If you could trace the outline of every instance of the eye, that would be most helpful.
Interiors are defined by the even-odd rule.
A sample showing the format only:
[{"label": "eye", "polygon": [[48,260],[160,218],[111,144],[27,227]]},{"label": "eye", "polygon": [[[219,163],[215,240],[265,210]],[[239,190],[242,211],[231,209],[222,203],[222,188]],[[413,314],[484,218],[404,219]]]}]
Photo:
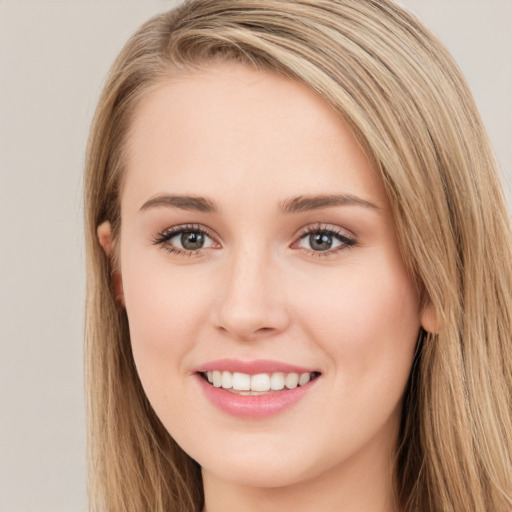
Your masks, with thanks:
[{"label": "eye", "polygon": [[303,232],[298,241],[297,246],[311,252],[331,254],[352,246],[356,244],[356,240],[351,238],[335,229],[324,227],[313,227],[315,228],[310,228]]},{"label": "eye", "polygon": [[181,233],[176,235],[169,239],[169,243],[180,248],[191,251],[200,249],[206,247],[212,246],[212,241],[205,233],[198,231],[184,231]]},{"label": "eye", "polygon": [[189,254],[197,253],[202,249],[214,247],[215,243],[211,236],[207,233],[205,229],[199,226],[176,226],[165,231],[157,236],[154,240],[154,245],[162,245],[167,251],[174,253]]}]

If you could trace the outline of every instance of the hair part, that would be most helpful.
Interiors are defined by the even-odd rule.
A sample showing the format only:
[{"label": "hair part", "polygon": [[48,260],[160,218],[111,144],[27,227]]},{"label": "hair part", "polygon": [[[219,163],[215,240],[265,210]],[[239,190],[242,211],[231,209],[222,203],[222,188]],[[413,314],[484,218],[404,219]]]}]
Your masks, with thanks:
[{"label": "hair part", "polygon": [[85,224],[87,249],[86,374],[88,390],[90,493],[92,511],[199,511],[203,500],[199,465],[188,457],[165,430],[145,397],[133,362],[126,314],[116,301],[111,279],[118,262],[107,258],[96,239],[96,229],[105,219],[111,222],[115,255],[121,221],[120,202],[127,137],[137,105],[150,91],[171,76],[220,61],[234,61],[299,80],[317,92],[345,120],[382,176],[392,209],[403,257],[425,303],[433,307],[441,325],[438,334],[420,332],[417,354],[405,396],[396,467],[397,492],[403,511],[445,511],[504,512],[512,507],[512,311],[512,255],[509,218],[491,146],[468,87],[454,60],[436,38],[413,16],[389,0],[192,0],[147,22],[129,40],[113,66],[99,102],[89,142],[85,180]]}]

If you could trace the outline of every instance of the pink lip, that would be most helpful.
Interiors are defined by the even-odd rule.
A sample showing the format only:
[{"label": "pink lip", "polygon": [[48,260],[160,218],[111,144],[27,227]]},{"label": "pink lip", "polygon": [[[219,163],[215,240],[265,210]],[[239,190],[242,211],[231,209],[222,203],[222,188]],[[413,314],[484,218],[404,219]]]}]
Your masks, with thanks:
[{"label": "pink lip", "polygon": [[307,395],[315,386],[319,378],[314,379],[303,386],[288,390],[275,391],[260,395],[240,395],[211,385],[201,374],[208,371],[221,371],[240,372],[250,374],[281,372],[288,373],[302,373],[313,372],[314,370],[269,360],[243,361],[228,359],[224,359],[208,363],[197,368],[195,376],[199,385],[207,398],[218,408],[222,411],[236,417],[246,419],[262,419],[279,413],[291,407]]},{"label": "pink lip", "polygon": [[247,361],[232,359],[220,359],[215,361],[209,362],[201,366],[193,371],[200,373],[211,371],[224,371],[245,373],[251,375],[263,373],[272,373],[276,372],[291,373],[304,373],[313,372],[317,370],[296,366],[281,362],[269,360],[259,360]]}]

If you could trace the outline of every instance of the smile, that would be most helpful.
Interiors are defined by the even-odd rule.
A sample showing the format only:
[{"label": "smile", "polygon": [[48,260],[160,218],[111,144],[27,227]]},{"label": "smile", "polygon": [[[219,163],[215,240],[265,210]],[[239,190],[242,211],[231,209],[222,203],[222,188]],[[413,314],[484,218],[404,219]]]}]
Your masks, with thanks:
[{"label": "smile", "polygon": [[289,390],[305,385],[320,374],[317,372],[311,372],[297,373],[293,372],[287,373],[283,372],[263,373],[252,375],[246,373],[214,370],[201,373],[203,377],[216,388],[221,388],[228,391],[242,395],[256,396],[260,394],[283,390],[285,388]]},{"label": "smile", "polygon": [[248,361],[225,359],[211,362],[195,369],[196,381],[199,385],[207,401],[220,411],[234,417],[247,420],[263,419],[280,413],[300,402],[313,392],[321,378],[321,373],[301,367],[280,362],[266,360]]}]

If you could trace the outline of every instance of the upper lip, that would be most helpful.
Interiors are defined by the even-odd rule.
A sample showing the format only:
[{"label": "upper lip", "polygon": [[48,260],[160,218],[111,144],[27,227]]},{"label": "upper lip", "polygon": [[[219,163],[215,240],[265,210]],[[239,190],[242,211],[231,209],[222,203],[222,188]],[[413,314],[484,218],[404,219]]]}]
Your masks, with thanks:
[{"label": "upper lip", "polygon": [[273,373],[277,372],[290,373],[311,373],[317,370],[278,361],[261,359],[248,361],[227,358],[212,361],[204,364],[195,369],[195,373],[202,373],[210,371],[220,371],[237,372],[252,375],[264,373]]}]

